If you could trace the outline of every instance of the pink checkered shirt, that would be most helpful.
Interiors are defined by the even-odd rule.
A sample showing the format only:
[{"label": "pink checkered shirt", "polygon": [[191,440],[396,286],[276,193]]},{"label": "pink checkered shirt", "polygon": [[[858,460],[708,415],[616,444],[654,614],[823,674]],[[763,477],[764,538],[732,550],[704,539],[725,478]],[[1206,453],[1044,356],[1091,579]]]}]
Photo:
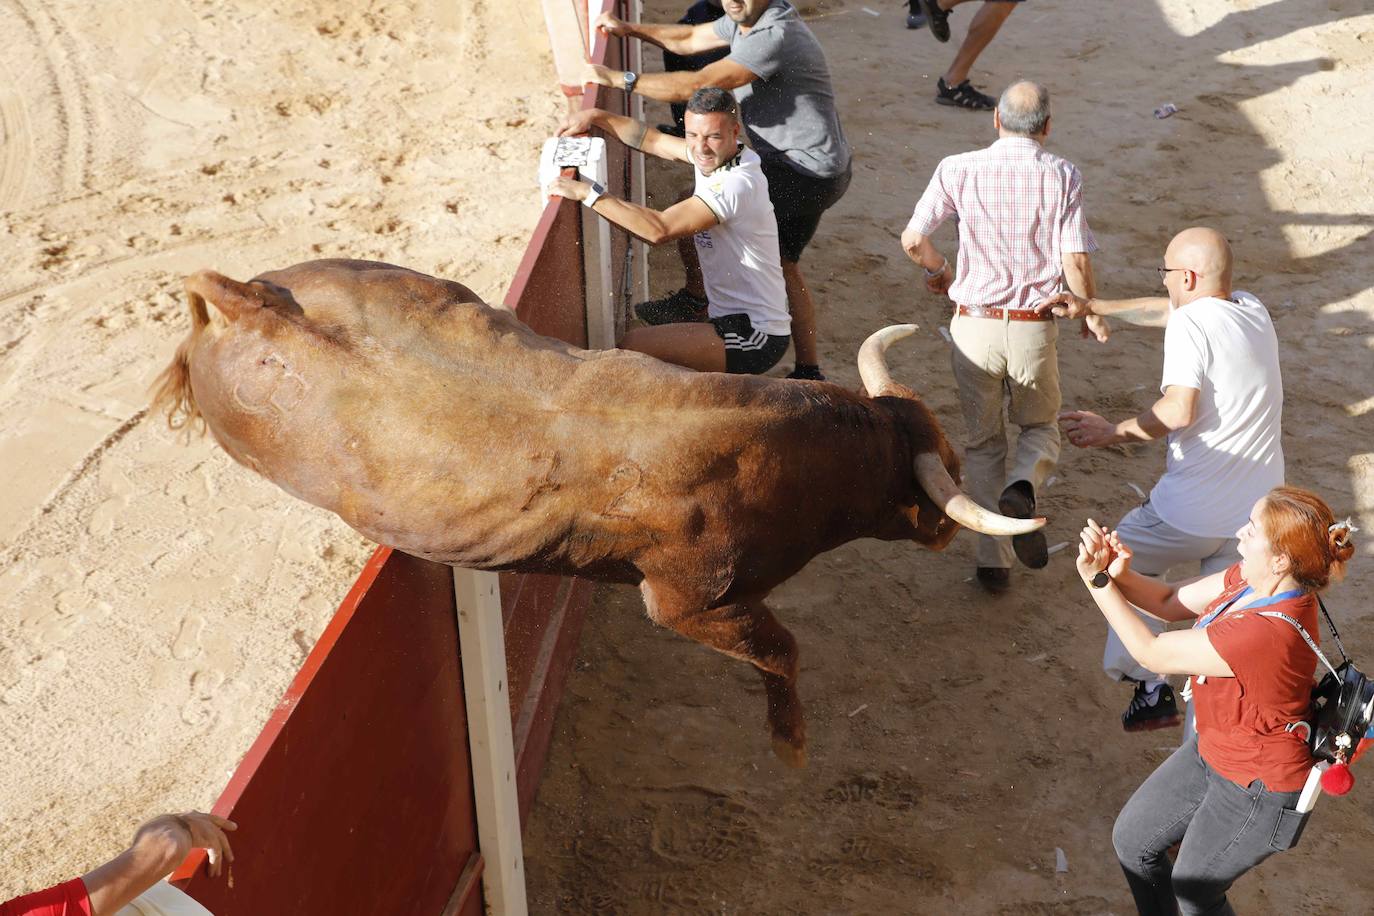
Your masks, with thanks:
[{"label": "pink checkered shirt", "polygon": [[1063,252],[1093,252],[1098,248],[1082,209],[1082,176],[1075,165],[1048,152],[1034,139],[1006,136],[985,149],[947,157],[940,162],[928,186],[916,206],[908,228],[928,237],[953,213],[959,216],[959,251],[957,276],[948,294],[955,303],[966,306],[1027,310],[1061,288]]}]

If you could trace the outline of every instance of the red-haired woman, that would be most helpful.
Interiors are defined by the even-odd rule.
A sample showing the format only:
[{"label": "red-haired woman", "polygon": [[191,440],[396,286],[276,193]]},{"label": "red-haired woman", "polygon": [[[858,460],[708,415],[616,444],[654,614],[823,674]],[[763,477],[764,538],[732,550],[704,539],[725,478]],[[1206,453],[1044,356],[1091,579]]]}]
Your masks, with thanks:
[{"label": "red-haired woman", "polygon": [[[1113,831],[1114,846],[1141,914],[1230,914],[1226,891],[1239,876],[1272,854],[1293,846],[1307,817],[1294,809],[1313,763],[1302,732],[1288,727],[1308,718],[1316,656],[1295,626],[1263,612],[1279,612],[1299,622],[1315,642],[1319,638],[1317,594],[1341,574],[1354,549],[1350,522],[1336,523],[1328,506],[1316,494],[1297,488],[1278,486],[1254,505],[1247,524],[1237,532],[1241,562],[1225,571],[1183,583],[1168,584],[1131,572],[1129,546],[1090,519],[1082,534],[1077,566],[1097,605],[1131,654],[1151,671],[1192,675],[1197,731],[1138,788],[1119,815]],[[1195,620],[1193,628],[1155,635],[1133,611],[1131,604],[1165,621]],[[1182,843],[1172,865],[1165,852],[1176,843]]]}]

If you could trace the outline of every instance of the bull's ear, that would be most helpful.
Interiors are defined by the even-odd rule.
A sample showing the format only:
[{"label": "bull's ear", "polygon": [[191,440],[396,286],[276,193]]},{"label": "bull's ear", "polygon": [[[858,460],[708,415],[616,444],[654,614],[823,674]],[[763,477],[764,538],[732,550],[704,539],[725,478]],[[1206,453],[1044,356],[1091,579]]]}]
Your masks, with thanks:
[{"label": "bull's ear", "polygon": [[259,281],[242,283],[210,270],[201,270],[186,280],[187,292],[199,296],[214,306],[231,322],[250,312],[263,308],[298,308],[287,290]]}]

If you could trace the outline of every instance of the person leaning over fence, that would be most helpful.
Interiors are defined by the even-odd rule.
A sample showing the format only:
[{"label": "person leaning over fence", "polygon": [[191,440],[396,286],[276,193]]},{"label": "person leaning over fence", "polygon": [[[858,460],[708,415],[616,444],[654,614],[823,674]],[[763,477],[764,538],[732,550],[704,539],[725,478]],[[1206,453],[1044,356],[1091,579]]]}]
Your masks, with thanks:
[{"label": "person leaning over fence", "polygon": [[[682,55],[729,47],[730,55],[695,72],[635,73],[588,63],[586,79],[590,82],[634,92],[665,103],[685,99],[697,88],[716,87],[737,91],[743,124],[751,144],[760,155],[776,217],[789,312],[792,318],[797,363],[789,378],[822,380],[816,341],[815,303],[798,263],[817,229],[823,213],[840,200],[852,180],[851,151],[840,124],[828,65],[822,47],[796,9],[785,0],[724,0],[725,17],[695,26],[631,23],[603,14],[595,21],[598,28],[614,36],[637,38]],[[699,291],[690,289],[693,270],[686,264],[689,285],[665,298],[636,305],[636,315],[649,324],[688,320],[706,308]]]},{"label": "person leaning over fence", "polygon": [[615,135],[621,142],[663,159],[691,162],[696,178],[694,195],[661,212],[607,195],[601,187],[574,179],[557,178],[547,192],[583,203],[601,216],[654,245],[692,235],[698,252],[709,300],[708,323],[689,321],[630,329],[619,345],[694,370],[754,374],[765,372],[780,360],[790,341],[790,324],[773,210],[758,155],[741,144],[736,102],[728,91],[708,87],[691,94],[684,121],[685,139],[673,138],[638,121],[598,109],[570,114],[559,131],[561,135],[583,134],[595,126]]},{"label": "person leaning over fence", "polygon": [[233,853],[226,832],[237,829],[233,822],[215,815],[192,811],[181,814],[163,814],[139,826],[129,847],[117,856],[82,876],[47,889],[0,903],[0,916],[105,916],[116,913],[148,890],[181,863],[192,848],[208,849],[211,875],[218,875],[226,862],[233,862]]},{"label": "person leaning over fence", "polygon": [[[1254,865],[1296,844],[1308,815],[1295,809],[1314,762],[1300,724],[1309,723],[1316,654],[1306,640],[1319,640],[1317,594],[1341,575],[1354,550],[1351,522],[1337,523],[1321,498],[1307,490],[1277,486],[1252,506],[1247,523],[1237,532],[1241,561],[1222,572],[1170,585],[1131,571],[1131,546],[1090,519],[1082,533],[1077,568],[1096,604],[1132,655],[1155,672],[1192,675],[1196,730],[1134,793],[1116,819],[1113,845],[1141,914],[1233,914],[1225,895],[1231,884]],[[1191,629],[1156,634],[1134,613],[1133,605],[1164,621],[1195,621]],[[1167,850],[1181,843],[1172,864]]]}]

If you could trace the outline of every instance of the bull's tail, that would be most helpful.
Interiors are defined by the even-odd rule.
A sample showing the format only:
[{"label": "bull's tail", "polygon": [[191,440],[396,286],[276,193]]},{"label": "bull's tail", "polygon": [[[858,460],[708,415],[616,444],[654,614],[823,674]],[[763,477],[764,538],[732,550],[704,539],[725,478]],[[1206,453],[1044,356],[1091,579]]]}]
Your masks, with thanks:
[{"label": "bull's tail", "polygon": [[202,275],[196,274],[186,280],[185,287],[192,324],[191,330],[179,345],[171,362],[152,384],[152,412],[165,412],[168,426],[173,429],[186,429],[189,433],[193,424],[199,422],[203,432],[204,421],[195,400],[190,378],[190,356],[209,321],[209,316],[205,299],[197,290]]}]

